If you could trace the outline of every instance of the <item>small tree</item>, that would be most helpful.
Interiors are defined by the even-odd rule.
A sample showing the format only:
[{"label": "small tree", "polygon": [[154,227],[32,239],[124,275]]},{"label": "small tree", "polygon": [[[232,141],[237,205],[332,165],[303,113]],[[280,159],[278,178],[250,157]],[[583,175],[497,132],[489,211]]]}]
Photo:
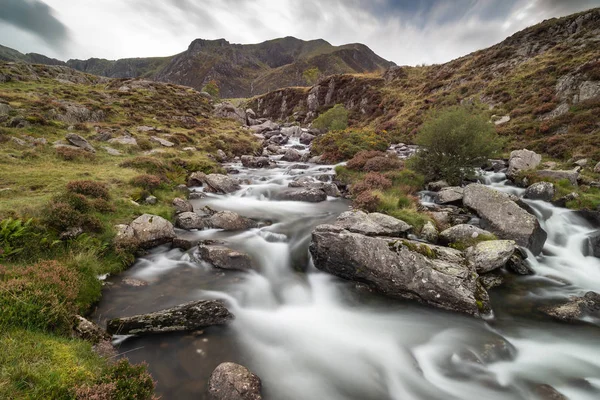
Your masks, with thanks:
[{"label": "small tree", "polygon": [[429,180],[444,179],[450,184],[459,184],[465,178],[474,176],[475,169],[484,165],[488,159],[500,150],[502,143],[493,126],[485,116],[471,109],[458,106],[439,112],[435,112],[427,118],[416,137],[416,143],[423,147],[411,160],[411,167],[421,173]]},{"label": "small tree", "polygon": [[202,91],[209,93],[211,96],[217,99],[220,97],[220,90],[217,82],[213,79],[208,82],[202,89]]},{"label": "small tree", "polygon": [[317,117],[313,122],[312,126],[316,128],[328,131],[332,131],[343,130],[347,128],[348,124],[348,111],[344,106],[340,104],[336,104],[335,106]]}]

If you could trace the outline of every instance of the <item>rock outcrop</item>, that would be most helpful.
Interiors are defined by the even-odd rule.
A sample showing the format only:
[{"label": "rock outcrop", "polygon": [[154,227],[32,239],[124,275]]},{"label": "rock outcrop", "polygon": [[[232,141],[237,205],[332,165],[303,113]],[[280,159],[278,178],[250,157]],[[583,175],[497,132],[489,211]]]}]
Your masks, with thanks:
[{"label": "rock outcrop", "polygon": [[506,173],[507,177],[512,178],[516,176],[520,172],[534,169],[540,164],[542,159],[541,155],[529,150],[525,149],[521,150],[516,150],[511,152],[509,160],[509,165],[508,169]]},{"label": "rock outcrop", "polygon": [[261,390],[262,386],[260,378],[241,365],[230,362],[226,362],[219,365],[212,373],[209,380],[208,389],[211,400],[262,400]]},{"label": "rock outcrop", "polygon": [[336,221],[335,225],[350,232],[359,233],[368,236],[379,236],[402,237],[406,237],[408,233],[412,230],[412,226],[403,221],[387,215],[378,213],[367,213],[357,210],[355,211],[348,211],[341,214]]},{"label": "rock outcrop", "polygon": [[468,261],[476,270],[479,274],[487,273],[504,266],[509,260],[514,253],[516,244],[513,240],[492,240],[479,243],[469,248],[465,251],[465,255]]}]

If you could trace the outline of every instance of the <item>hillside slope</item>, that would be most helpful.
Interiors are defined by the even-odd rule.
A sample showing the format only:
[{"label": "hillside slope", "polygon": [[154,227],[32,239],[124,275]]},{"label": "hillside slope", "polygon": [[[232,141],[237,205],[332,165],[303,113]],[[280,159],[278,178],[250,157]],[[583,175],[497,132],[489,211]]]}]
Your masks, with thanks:
[{"label": "hillside slope", "polygon": [[600,124],[598,118],[600,111],[600,8],[558,19],[551,19],[517,33],[498,44],[444,64],[421,67],[393,67],[378,77],[355,75],[337,75],[325,78],[311,88],[292,88],[277,90],[250,100],[248,104],[259,116],[280,119],[291,119],[308,123],[321,112],[338,103],[344,104],[352,113],[353,125],[370,126],[378,130],[385,130],[409,141],[421,124],[425,113],[430,109],[464,103],[480,103],[497,123],[497,132],[509,138],[513,147],[528,147],[555,157],[588,156],[600,159]]}]

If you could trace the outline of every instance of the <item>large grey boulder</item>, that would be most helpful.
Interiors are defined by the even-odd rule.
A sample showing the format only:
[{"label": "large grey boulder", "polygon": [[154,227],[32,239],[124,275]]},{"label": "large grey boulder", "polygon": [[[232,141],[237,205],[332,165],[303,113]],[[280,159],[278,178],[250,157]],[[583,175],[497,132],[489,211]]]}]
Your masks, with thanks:
[{"label": "large grey boulder", "polygon": [[234,192],[242,188],[237,180],[226,175],[218,174],[211,174],[207,175],[201,172],[194,172],[188,180],[188,186],[204,186],[204,191],[210,193],[216,193],[225,194]]},{"label": "large grey boulder", "polygon": [[299,140],[301,144],[308,145],[315,139],[315,136],[307,132],[303,132],[300,136]]},{"label": "large grey boulder", "polygon": [[302,156],[300,152],[294,149],[288,149],[282,157],[281,160],[284,161],[293,162],[297,162],[301,160]]},{"label": "large grey boulder", "polygon": [[231,211],[222,211],[213,214],[205,220],[205,225],[208,227],[230,231],[244,230],[254,228],[258,226],[257,222],[253,220],[243,217],[238,214]]},{"label": "large grey boulder", "polygon": [[151,313],[120,318],[115,318],[108,321],[107,326],[107,332],[114,335],[115,334],[123,335],[130,334],[138,335],[143,334],[160,333],[184,331],[193,331],[215,325],[222,325],[231,321],[234,317],[224,305],[221,301],[211,300],[202,300],[200,301],[194,301],[171,308]]},{"label": "large grey boulder", "polygon": [[[341,197],[341,193],[338,187],[334,183],[317,181],[312,178],[308,177],[302,177],[289,183],[287,187],[294,188],[302,188],[319,189],[324,191],[328,196],[337,197]],[[304,164],[300,164],[299,166],[304,166]]]},{"label": "large grey boulder", "polygon": [[97,152],[96,151],[92,145],[84,138],[79,135],[72,133],[68,133],[65,138],[68,142],[77,147],[89,152],[93,153]]},{"label": "large grey boulder", "polygon": [[144,214],[133,221],[128,225],[117,225],[117,235],[115,239],[117,244],[132,245],[141,248],[151,248],[166,243],[170,243],[176,236],[174,231],[173,224],[165,219],[159,216],[148,214]]},{"label": "large grey boulder", "polygon": [[355,211],[348,211],[341,214],[337,219],[334,225],[351,232],[358,233],[368,236],[379,236],[406,237],[408,233],[412,230],[412,226],[403,221],[387,215],[379,213],[367,213],[357,210]]},{"label": "large grey boulder", "polygon": [[535,255],[540,253],[547,237],[546,233],[540,226],[538,220],[510,199],[507,195],[495,190],[479,184],[472,184],[465,187],[463,202],[465,206],[475,211],[481,219],[482,227],[492,232],[502,239],[513,240],[518,244],[529,249]]},{"label": "large grey boulder", "polygon": [[237,121],[242,124],[247,124],[247,114],[243,109],[235,107],[234,105],[229,102],[224,102],[215,105],[214,113],[217,117],[226,118],[232,119]]},{"label": "large grey boulder", "polygon": [[515,252],[516,243],[511,240],[492,240],[479,243],[474,246],[470,247],[465,251],[465,255],[468,261],[476,270],[479,274],[487,273],[504,266]]},{"label": "large grey boulder", "polygon": [[553,184],[549,182],[538,182],[529,186],[526,190],[524,196],[525,198],[535,200],[542,200],[548,202],[552,200],[555,194],[555,188]]},{"label": "large grey boulder", "polygon": [[512,178],[516,176],[519,172],[524,171],[535,169],[540,164],[542,159],[541,155],[529,150],[524,149],[522,150],[516,150],[511,152],[509,159],[509,165],[508,169],[506,173],[507,177]]},{"label": "large grey boulder", "polygon": [[207,262],[218,268],[229,270],[239,270],[243,271],[253,269],[253,262],[249,255],[239,252],[219,243],[203,243],[198,246],[199,255],[202,259]]},{"label": "large grey boulder", "polygon": [[172,202],[173,207],[174,206],[176,214],[178,214],[186,212],[192,212],[193,208],[192,204],[188,201],[184,199],[180,198],[174,198]]},{"label": "large grey boulder", "polygon": [[569,181],[571,185],[577,186],[579,174],[579,167],[572,170],[541,170],[536,172],[536,175],[543,178],[548,178],[554,180],[561,180],[565,179]]},{"label": "large grey boulder", "polygon": [[600,230],[597,230],[591,234],[587,239],[587,247],[588,248],[584,249],[584,254],[595,257],[600,258]]},{"label": "large grey boulder", "polygon": [[293,201],[316,202],[321,202],[327,200],[327,195],[324,190],[319,189],[307,188],[302,188],[298,189],[294,188],[290,188],[281,191],[274,196],[274,200],[285,201]]},{"label": "large grey boulder", "polygon": [[463,200],[464,189],[460,187],[447,187],[441,189],[437,194],[437,204],[454,204],[459,203]]},{"label": "large grey boulder", "polygon": [[187,230],[196,229],[202,229],[206,226],[201,216],[194,212],[184,212],[177,215],[175,221],[175,225],[179,228]]},{"label": "large grey boulder", "polygon": [[464,244],[475,243],[482,240],[489,240],[493,238],[493,236],[490,232],[472,225],[466,224],[460,224],[451,227],[441,232],[439,236],[439,240],[441,244],[447,245],[455,243],[462,243]]},{"label": "large grey boulder", "polygon": [[266,157],[256,157],[248,155],[245,155],[241,156],[241,162],[244,167],[249,168],[264,168],[269,166],[270,162],[268,158]]},{"label": "large grey boulder", "polygon": [[260,378],[241,365],[230,362],[226,362],[219,365],[212,373],[209,380],[209,392],[211,400],[262,400],[261,391],[262,386]]},{"label": "large grey boulder", "polygon": [[269,131],[274,131],[279,129],[279,125],[269,120],[261,124],[251,126],[250,129],[253,132],[259,134]]},{"label": "large grey boulder", "polygon": [[487,293],[477,282],[478,276],[474,269],[467,264],[461,252],[456,250],[402,239],[398,240],[367,236],[349,231],[333,225],[320,225],[313,231],[310,249],[316,268],[348,280],[365,283],[371,288],[391,297],[416,300],[431,306],[478,316],[481,312],[489,309]]}]

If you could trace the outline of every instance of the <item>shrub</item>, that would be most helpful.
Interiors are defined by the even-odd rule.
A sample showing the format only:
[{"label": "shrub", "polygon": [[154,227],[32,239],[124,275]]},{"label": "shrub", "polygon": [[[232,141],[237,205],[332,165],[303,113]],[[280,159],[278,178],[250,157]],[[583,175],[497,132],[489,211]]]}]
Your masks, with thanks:
[{"label": "shrub", "polygon": [[101,385],[109,385],[114,386],[110,400],[122,400],[137,399],[144,400],[153,398],[155,383],[149,373],[147,372],[145,364],[131,365],[127,359],[121,359],[107,369],[99,383]]},{"label": "shrub", "polygon": [[403,164],[397,157],[393,156],[392,157],[386,156],[378,156],[368,160],[365,164],[363,170],[368,172],[371,171],[380,171],[378,172],[396,170],[403,168]]},{"label": "shrub", "polygon": [[47,225],[49,227],[59,232],[64,232],[69,229],[82,226],[84,221],[84,215],[80,212],[73,208],[70,204],[62,202],[51,202],[44,217],[44,221]]},{"label": "shrub", "polygon": [[362,151],[372,150],[385,151],[388,147],[387,138],[371,130],[363,129],[346,129],[348,130],[330,132],[317,138],[313,142],[312,150],[317,154],[322,154],[324,159],[331,162],[337,162],[353,158],[358,153]]},{"label": "shrub", "polygon": [[80,149],[76,149],[67,147],[59,147],[55,150],[58,157],[65,161],[91,161],[95,160],[95,154]]},{"label": "shrub", "polygon": [[7,268],[0,266],[0,326],[7,327],[21,327],[29,329],[54,330],[65,333],[70,331],[72,318],[77,311],[76,301],[78,294],[79,277],[76,272],[55,261],[44,261],[31,266]]},{"label": "shrub", "polygon": [[136,140],[138,147],[142,150],[146,150],[144,151],[151,150],[153,147],[152,143],[149,139],[145,138],[137,138]]},{"label": "shrub", "polygon": [[147,174],[139,175],[133,178],[130,182],[133,186],[138,187],[151,192],[159,188],[163,183],[162,179],[159,176]]},{"label": "shrub", "polygon": [[0,260],[8,259],[15,256],[24,250],[23,244],[23,240],[32,234],[31,229],[32,218],[26,221],[9,218],[4,220],[0,221]]},{"label": "shrub", "polygon": [[371,191],[365,191],[357,195],[353,200],[353,207],[359,209],[369,212],[377,211],[378,206],[380,202],[380,198]]},{"label": "shrub", "polygon": [[89,180],[82,180],[80,181],[72,181],[67,184],[67,191],[69,192],[83,194],[81,195],[107,200],[110,198],[108,186],[102,182],[98,182]]},{"label": "shrub", "polygon": [[120,164],[121,167],[128,168],[138,169],[150,174],[159,173],[163,173],[168,170],[168,166],[166,162],[156,158],[144,156],[140,156],[124,162]]},{"label": "shrub", "polygon": [[315,128],[327,131],[343,130],[348,127],[348,117],[349,113],[344,106],[340,104],[336,104],[334,107],[325,112],[320,115],[313,121],[312,126]]},{"label": "shrub", "polygon": [[368,151],[361,151],[357,153],[354,157],[347,162],[346,166],[351,169],[356,170],[362,170],[366,163],[372,158],[379,156],[385,156],[385,153],[381,151],[375,151],[372,150]]},{"label": "shrub", "polygon": [[392,185],[392,181],[381,174],[374,172],[366,174],[364,178],[351,186],[351,194],[356,195],[366,191],[370,191],[376,189],[389,189]]},{"label": "shrub", "polygon": [[430,115],[417,135],[416,142],[423,147],[411,160],[411,165],[416,171],[421,173],[429,180],[443,179],[452,184],[458,184],[467,177],[474,175],[474,169],[480,167],[501,148],[501,143],[493,127],[484,115],[470,112],[466,107],[455,107]]}]

